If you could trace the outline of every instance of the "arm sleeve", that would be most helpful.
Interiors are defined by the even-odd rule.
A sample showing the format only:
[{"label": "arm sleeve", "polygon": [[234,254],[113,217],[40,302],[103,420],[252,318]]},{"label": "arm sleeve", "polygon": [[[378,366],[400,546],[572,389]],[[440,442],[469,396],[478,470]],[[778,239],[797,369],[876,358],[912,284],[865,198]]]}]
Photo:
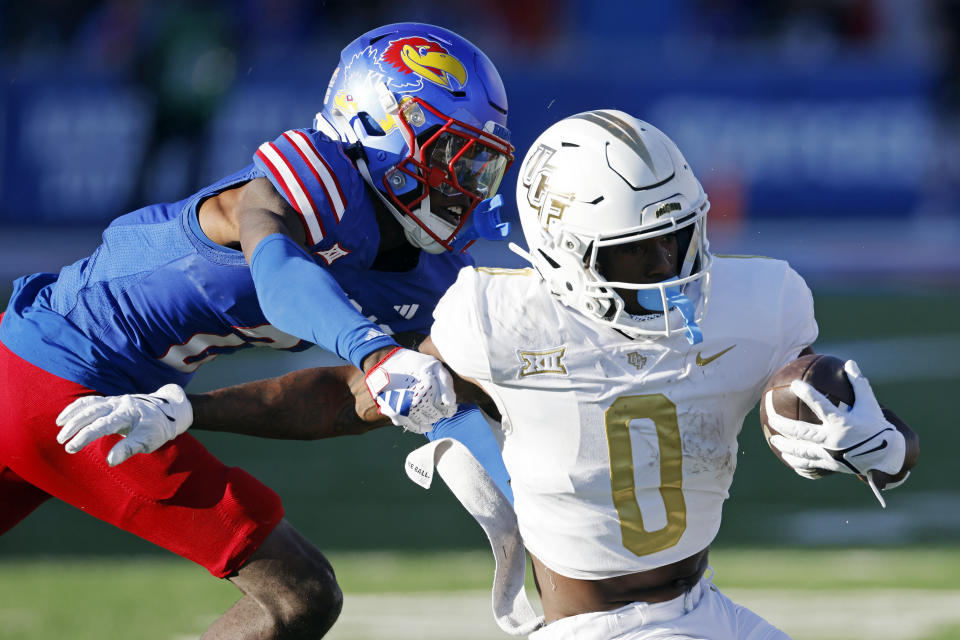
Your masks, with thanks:
[{"label": "arm sleeve", "polygon": [[509,474],[504,464],[498,442],[481,410],[475,405],[460,405],[458,412],[452,418],[444,418],[436,423],[431,431],[425,434],[430,441],[448,437],[456,439],[464,445],[484,468],[500,491],[513,505],[513,497]]},{"label": "arm sleeve", "polygon": [[340,286],[328,271],[319,266],[295,241],[283,234],[271,234],[259,242],[251,256],[250,267],[259,303],[267,321],[282,331],[316,344],[349,361],[359,368],[365,356],[383,347],[395,346],[396,342],[379,327],[361,315],[348,299]]}]

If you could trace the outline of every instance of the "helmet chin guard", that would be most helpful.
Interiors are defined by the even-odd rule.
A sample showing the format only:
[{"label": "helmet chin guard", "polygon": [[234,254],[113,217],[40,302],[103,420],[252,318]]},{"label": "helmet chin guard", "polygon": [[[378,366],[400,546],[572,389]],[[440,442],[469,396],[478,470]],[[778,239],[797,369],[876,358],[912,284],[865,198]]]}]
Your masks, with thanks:
[{"label": "helmet chin guard", "polygon": [[[363,178],[399,223],[408,242],[428,252],[461,251],[470,245],[462,239],[473,227],[483,229],[500,224],[498,218],[475,225],[470,219],[484,211],[488,217],[496,217],[496,206],[478,206],[492,198],[513,158],[506,121],[507,103],[501,79],[490,60],[471,43],[447,29],[416,23],[398,23],[369,31],[347,46],[331,79],[321,112],[317,114],[315,127],[331,133],[359,151],[352,155]],[[438,207],[438,198],[430,199],[434,190],[456,203]]]},{"label": "helmet chin guard", "polygon": [[[574,115],[549,127],[534,143],[523,161],[516,188],[520,219],[529,248],[528,259],[537,268],[558,300],[589,318],[634,337],[669,337],[682,332],[692,344],[703,340],[699,325],[706,312],[712,259],[706,234],[707,197],[676,145],[658,129],[621,111],[600,110]],[[676,233],[678,254],[676,274],[657,283],[608,281],[597,268],[597,253],[606,247],[636,243]],[[628,293],[650,314],[639,316],[628,313],[623,296]]]},{"label": "helmet chin guard", "polygon": [[432,223],[439,233],[448,237],[453,235],[455,228],[433,214],[430,208],[430,199],[428,191],[412,215],[407,215],[399,211],[391,203],[388,207],[403,228],[405,237],[410,244],[432,254],[440,254],[448,250],[436,238],[436,234],[429,234],[424,226]]}]

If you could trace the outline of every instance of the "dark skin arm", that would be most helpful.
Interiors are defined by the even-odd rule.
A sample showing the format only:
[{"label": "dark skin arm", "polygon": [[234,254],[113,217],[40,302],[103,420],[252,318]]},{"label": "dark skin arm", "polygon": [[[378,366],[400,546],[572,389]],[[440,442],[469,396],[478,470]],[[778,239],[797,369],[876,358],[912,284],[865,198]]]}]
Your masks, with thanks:
[{"label": "dark skin arm", "polygon": [[[295,371],[283,376],[255,381],[189,396],[194,412],[193,430],[217,431],[275,439],[313,440],[344,435],[358,435],[392,423],[380,414],[364,383],[364,374],[350,364],[333,367],[320,367]],[[454,375],[455,388],[459,401],[480,404],[489,415],[500,418],[495,406],[479,387]],[[403,347],[417,348],[430,355],[439,355],[428,337],[425,341],[422,334],[407,333],[394,336]]]},{"label": "dark skin arm", "polygon": [[380,414],[364,383],[364,373],[350,365],[299,370],[279,377],[250,382],[201,394],[189,395],[194,411],[194,429],[227,432],[276,439],[312,440],[344,435],[357,435],[390,424],[390,420]]},{"label": "dark skin arm", "polygon": [[236,209],[235,221],[237,238],[248,264],[251,259],[254,250],[262,239],[273,234],[280,233],[288,236],[302,246],[306,243],[305,231],[297,213],[280,195],[267,178],[256,178],[243,186]]}]

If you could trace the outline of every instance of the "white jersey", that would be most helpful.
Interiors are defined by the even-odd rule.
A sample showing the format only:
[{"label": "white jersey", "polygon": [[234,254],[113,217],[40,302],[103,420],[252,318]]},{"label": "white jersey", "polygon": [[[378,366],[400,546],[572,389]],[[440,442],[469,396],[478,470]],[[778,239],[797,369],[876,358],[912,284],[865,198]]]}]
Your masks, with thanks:
[{"label": "white jersey", "polygon": [[770,376],[817,338],[811,293],[802,279],[785,262],[760,258],[717,258],[712,269],[709,308],[701,325],[704,341],[691,346],[680,331],[672,338],[632,339],[613,329],[597,324],[555,300],[535,270],[465,268],[437,306],[431,336],[442,356],[459,375],[476,380],[495,401],[503,417],[503,459],[510,474],[520,532],[529,551],[552,570],[571,578],[598,579],[651,569],[683,559],[707,547],[715,537],[736,464],[737,434]]}]

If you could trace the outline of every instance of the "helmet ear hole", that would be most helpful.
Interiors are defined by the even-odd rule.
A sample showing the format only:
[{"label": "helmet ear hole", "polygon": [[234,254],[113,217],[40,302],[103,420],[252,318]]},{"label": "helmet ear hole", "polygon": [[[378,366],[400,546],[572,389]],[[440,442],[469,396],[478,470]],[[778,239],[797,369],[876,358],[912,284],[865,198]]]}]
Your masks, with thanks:
[{"label": "helmet ear hole", "polygon": [[559,244],[562,249],[567,252],[581,257],[584,253],[584,242],[577,236],[571,233],[563,232],[559,239]]},{"label": "helmet ear hole", "polygon": [[374,136],[383,136],[386,134],[375,119],[368,112],[362,111],[357,113],[357,116],[367,134]]}]

